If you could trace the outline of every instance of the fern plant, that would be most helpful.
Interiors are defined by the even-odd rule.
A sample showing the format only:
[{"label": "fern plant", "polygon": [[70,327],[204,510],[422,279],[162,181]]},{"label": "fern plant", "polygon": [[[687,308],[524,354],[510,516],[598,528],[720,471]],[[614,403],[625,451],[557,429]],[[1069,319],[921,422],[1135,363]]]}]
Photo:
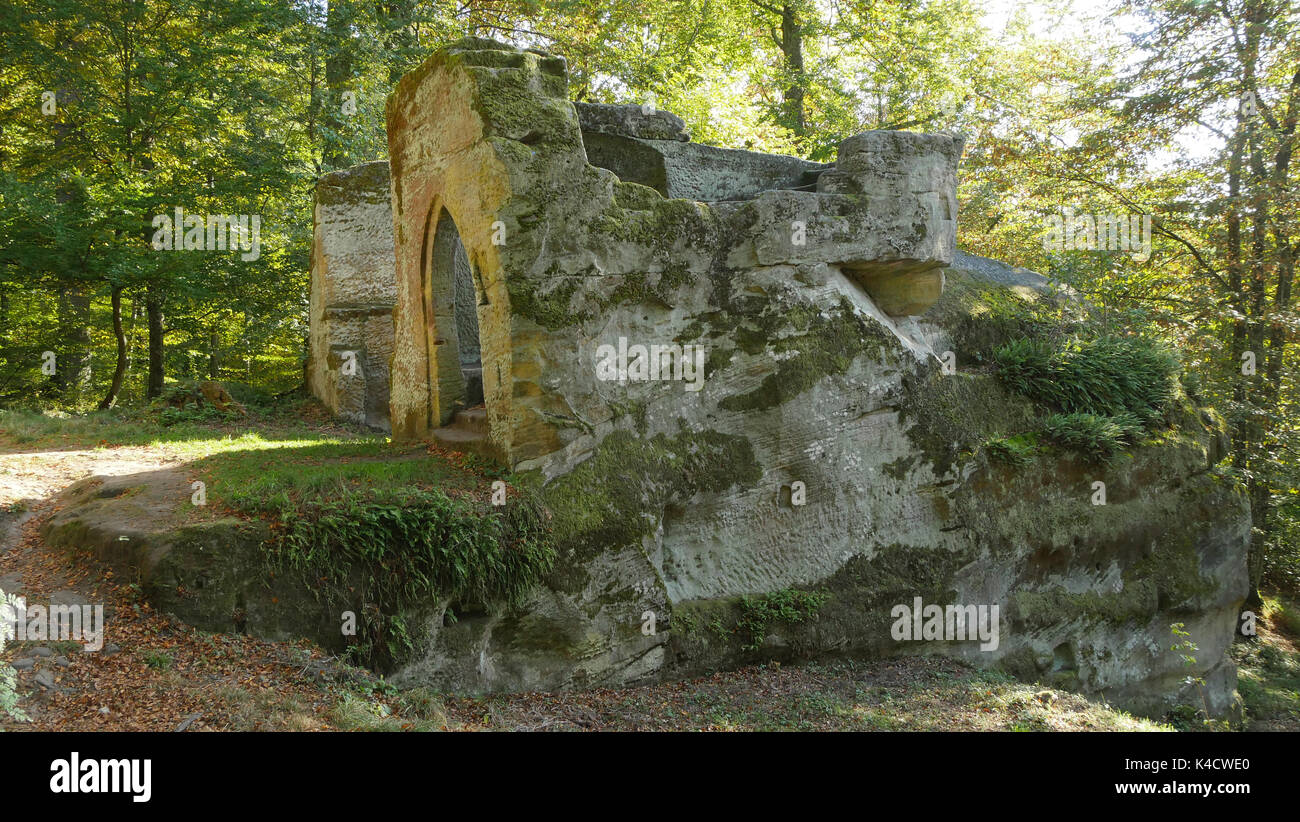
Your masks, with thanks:
[{"label": "fern plant", "polygon": [[[17,673],[14,668],[6,663],[0,663],[0,714],[6,714],[18,721],[28,721],[28,716],[16,706],[18,701],[17,686]],[[7,641],[15,636],[14,630],[17,619],[21,618],[18,599],[0,589],[0,653],[4,650]]]}]

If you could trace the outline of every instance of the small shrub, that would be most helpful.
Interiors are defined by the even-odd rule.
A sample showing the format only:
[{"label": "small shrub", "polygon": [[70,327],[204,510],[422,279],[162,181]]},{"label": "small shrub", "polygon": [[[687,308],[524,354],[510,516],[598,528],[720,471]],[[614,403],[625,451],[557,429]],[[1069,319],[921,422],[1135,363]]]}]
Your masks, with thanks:
[{"label": "small shrub", "polygon": [[1138,337],[1104,337],[1091,340],[1073,339],[1058,347],[1037,339],[1022,339],[1005,344],[994,353],[999,377],[1007,387],[1056,412],[1044,420],[1043,431],[1048,439],[1060,446],[1080,453],[1092,461],[1108,461],[1117,453],[1140,440],[1144,432],[1163,425],[1181,397],[1180,366],[1175,355],[1156,341]]},{"label": "small shrub", "polygon": [[740,603],[741,614],[736,626],[745,638],[744,650],[757,651],[767,634],[770,625],[775,622],[783,622],[791,625],[800,623],[814,617],[829,598],[829,594],[818,592],[809,592],[792,589],[784,589],[758,597],[742,597]]},{"label": "small shrub", "polygon": [[983,446],[988,455],[990,460],[1013,466],[1021,466],[1029,464],[1038,450],[1036,439],[1031,435],[1026,434],[1012,437],[993,439],[986,442]]},{"label": "small shrub", "polygon": [[1088,459],[1099,462],[1108,461],[1125,448],[1138,440],[1144,427],[1130,414],[1123,414],[1111,417],[1084,413],[1067,414],[1055,414],[1046,418],[1043,423],[1045,435],[1052,441],[1065,448],[1078,452]]},{"label": "small shrub", "polygon": [[1161,422],[1179,397],[1179,364],[1174,354],[1155,341],[1136,337],[1105,337],[1093,340],[1073,339],[1058,349],[1044,341],[1029,339],[1016,340],[999,348],[995,353],[999,377],[1008,387],[1054,410],[1067,414],[1079,413],[1100,416],[1132,415],[1149,428]]},{"label": "small shrub", "polygon": [[143,660],[147,666],[156,670],[166,670],[170,668],[173,661],[171,656],[164,652],[153,650],[144,651],[142,655]]},{"label": "small shrub", "polygon": [[158,413],[158,421],[165,426],[171,426],[181,423],[226,422],[240,419],[240,415],[231,410],[221,411],[211,404],[198,407],[186,407],[182,408],[168,407],[161,408]]},{"label": "small shrub", "polygon": [[232,399],[246,407],[256,407],[263,408],[272,406],[274,402],[274,396],[262,389],[243,383],[231,381],[222,381],[222,385],[226,388]]}]

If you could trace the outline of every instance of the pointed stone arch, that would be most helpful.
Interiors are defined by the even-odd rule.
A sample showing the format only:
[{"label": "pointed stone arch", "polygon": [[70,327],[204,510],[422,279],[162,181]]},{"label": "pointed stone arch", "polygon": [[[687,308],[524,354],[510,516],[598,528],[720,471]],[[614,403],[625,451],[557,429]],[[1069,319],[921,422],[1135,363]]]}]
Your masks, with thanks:
[{"label": "pointed stone arch", "polygon": [[479,309],[491,304],[482,288],[480,275],[472,263],[461,239],[457,221],[439,199],[430,208],[423,241],[422,304],[428,349],[429,425],[435,428],[448,425],[458,411],[485,405]]}]

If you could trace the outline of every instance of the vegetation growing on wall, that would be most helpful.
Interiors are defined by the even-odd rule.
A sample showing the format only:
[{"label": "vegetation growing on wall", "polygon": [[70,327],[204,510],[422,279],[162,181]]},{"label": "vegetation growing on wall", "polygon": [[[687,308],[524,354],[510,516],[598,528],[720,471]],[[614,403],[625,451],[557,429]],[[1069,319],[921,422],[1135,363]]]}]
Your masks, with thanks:
[{"label": "vegetation growing on wall", "polygon": [[[1005,343],[993,353],[999,379],[1009,388],[1056,412],[1042,419],[1041,429],[1047,440],[1098,462],[1109,460],[1125,448],[1138,443],[1144,434],[1166,424],[1171,411],[1184,395],[1178,378],[1181,370],[1176,356],[1157,341],[1141,337],[1119,338],[1114,337],[1074,338],[1057,345],[1043,339],[1024,338]],[[1026,454],[1025,448],[992,446],[996,455],[1012,462]]]},{"label": "vegetation growing on wall", "polygon": [[1179,397],[1179,366],[1176,356],[1156,340],[1138,337],[1103,337],[1093,339],[1075,338],[1057,346],[1035,339],[1013,340],[994,352],[999,377],[1011,388],[1038,402],[1067,414],[1078,413],[1108,416],[1129,415],[1142,425],[1154,425],[1162,420]]},{"label": "vegetation growing on wall", "polygon": [[413,650],[414,635],[401,616],[440,601],[479,606],[516,604],[549,573],[554,557],[541,510],[532,500],[518,499],[498,512],[454,500],[442,492],[411,489],[306,502],[278,512],[282,527],[267,547],[270,567],[290,571],[319,582],[318,595],[342,602],[354,601],[358,593],[374,620],[374,638],[382,641],[382,647],[363,648],[375,663],[402,659]]},{"label": "vegetation growing on wall", "polygon": [[273,521],[272,537],[264,547],[266,566],[274,575],[294,574],[324,602],[357,611],[360,641],[351,651],[365,662],[382,667],[407,657],[419,637],[417,627],[406,624],[402,616],[422,613],[442,602],[458,608],[514,605],[548,574],[556,557],[543,509],[533,494],[513,488],[504,506],[493,506],[484,494],[496,472],[469,457],[452,461],[417,448],[400,448],[377,439],[311,443],[219,453],[204,460],[198,467],[218,503]]}]

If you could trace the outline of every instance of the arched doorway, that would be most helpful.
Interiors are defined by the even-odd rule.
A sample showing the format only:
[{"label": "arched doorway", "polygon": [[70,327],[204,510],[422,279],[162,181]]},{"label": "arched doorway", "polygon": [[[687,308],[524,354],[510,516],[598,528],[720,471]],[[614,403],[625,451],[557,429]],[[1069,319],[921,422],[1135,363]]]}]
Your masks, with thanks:
[{"label": "arched doorway", "polygon": [[480,408],[484,402],[480,337],[477,310],[478,300],[474,272],[455,223],[449,212],[440,208],[431,246],[426,287],[430,319],[430,370],[431,408],[438,418],[431,421],[436,426],[447,426],[461,411]]}]

